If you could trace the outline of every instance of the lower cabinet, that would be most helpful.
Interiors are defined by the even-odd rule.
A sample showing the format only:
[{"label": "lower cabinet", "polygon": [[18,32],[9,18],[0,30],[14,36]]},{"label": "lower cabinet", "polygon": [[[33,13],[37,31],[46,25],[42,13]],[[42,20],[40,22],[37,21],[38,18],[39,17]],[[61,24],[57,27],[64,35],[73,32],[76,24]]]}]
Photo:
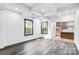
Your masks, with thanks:
[{"label": "lower cabinet", "polygon": [[61,38],[70,39],[74,40],[72,39],[74,39],[74,33],[72,32],[61,32]]}]

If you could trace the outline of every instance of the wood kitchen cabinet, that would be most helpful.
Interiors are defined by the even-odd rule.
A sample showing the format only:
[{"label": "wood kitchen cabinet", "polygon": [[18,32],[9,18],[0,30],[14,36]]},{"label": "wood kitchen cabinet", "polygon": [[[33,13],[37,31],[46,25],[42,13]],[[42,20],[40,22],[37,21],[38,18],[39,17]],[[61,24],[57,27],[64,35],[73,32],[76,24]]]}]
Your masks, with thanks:
[{"label": "wood kitchen cabinet", "polygon": [[61,32],[61,38],[70,39],[72,39],[73,41],[74,37],[74,32]]},{"label": "wood kitchen cabinet", "polygon": [[70,22],[57,22],[56,25],[56,36],[58,36],[62,38],[73,39],[74,39],[74,34],[73,29],[74,31],[74,24],[73,26],[74,22],[72,21]]}]

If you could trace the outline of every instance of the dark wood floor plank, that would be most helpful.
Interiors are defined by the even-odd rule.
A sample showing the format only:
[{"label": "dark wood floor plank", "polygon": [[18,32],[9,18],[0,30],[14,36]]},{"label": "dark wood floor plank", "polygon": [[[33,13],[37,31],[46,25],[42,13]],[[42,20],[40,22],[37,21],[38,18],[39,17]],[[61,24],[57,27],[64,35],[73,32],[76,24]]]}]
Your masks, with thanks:
[{"label": "dark wood floor plank", "polygon": [[79,54],[75,44],[73,43],[66,42],[57,40],[49,39],[39,38],[39,39],[26,42],[19,44],[14,45],[3,49],[1,50],[0,51],[0,55],[9,55],[7,54],[14,55],[78,55]]},{"label": "dark wood floor plank", "polygon": [[25,43],[24,47],[24,51],[20,53],[23,55],[78,55],[78,52],[75,44],[73,43],[65,42],[56,40],[48,39],[41,39],[33,41],[26,43]]}]

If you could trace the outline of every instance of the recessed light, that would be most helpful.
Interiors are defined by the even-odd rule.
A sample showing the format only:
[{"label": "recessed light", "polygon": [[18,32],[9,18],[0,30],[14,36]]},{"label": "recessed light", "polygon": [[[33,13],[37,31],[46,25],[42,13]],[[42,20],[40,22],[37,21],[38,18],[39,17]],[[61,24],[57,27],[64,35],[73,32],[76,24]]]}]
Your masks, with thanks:
[{"label": "recessed light", "polygon": [[65,13],[69,13],[69,10],[68,10],[66,11],[65,12]]},{"label": "recessed light", "polygon": [[42,9],[42,12],[45,12],[46,10],[47,9]]},{"label": "recessed light", "polygon": [[15,8],[15,11],[19,10],[17,9],[19,8]]}]

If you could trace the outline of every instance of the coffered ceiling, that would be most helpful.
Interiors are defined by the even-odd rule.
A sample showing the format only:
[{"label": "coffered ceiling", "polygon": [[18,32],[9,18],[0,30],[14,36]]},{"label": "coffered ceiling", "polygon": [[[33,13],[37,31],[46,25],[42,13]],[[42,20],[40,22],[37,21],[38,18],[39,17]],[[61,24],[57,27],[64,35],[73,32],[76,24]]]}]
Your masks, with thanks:
[{"label": "coffered ceiling", "polygon": [[37,17],[37,18],[40,17],[51,18],[56,17],[57,18],[59,14],[57,13],[63,13],[61,14],[66,13],[63,11],[66,11],[67,13],[67,11],[77,7],[79,6],[78,4],[70,3],[3,3],[1,4],[0,2],[0,9],[7,9],[13,11],[18,12],[22,14],[22,13],[26,13],[28,17],[29,14],[29,16],[34,18]]},{"label": "coffered ceiling", "polygon": [[[72,13],[72,12],[74,12],[73,8],[75,8],[77,5],[72,3],[33,3],[31,4],[31,3],[24,3],[23,5],[24,5],[29,8],[28,8],[30,11],[33,12],[32,14],[32,17],[36,17],[37,14],[37,17],[49,18],[48,19],[51,19],[51,18],[58,18],[59,17],[59,14],[58,13],[61,13],[61,15],[64,15],[68,13],[69,14],[70,12]],[[34,12],[36,12],[34,13]],[[36,14],[35,14],[36,13]],[[64,13],[64,14],[63,14]]]}]

